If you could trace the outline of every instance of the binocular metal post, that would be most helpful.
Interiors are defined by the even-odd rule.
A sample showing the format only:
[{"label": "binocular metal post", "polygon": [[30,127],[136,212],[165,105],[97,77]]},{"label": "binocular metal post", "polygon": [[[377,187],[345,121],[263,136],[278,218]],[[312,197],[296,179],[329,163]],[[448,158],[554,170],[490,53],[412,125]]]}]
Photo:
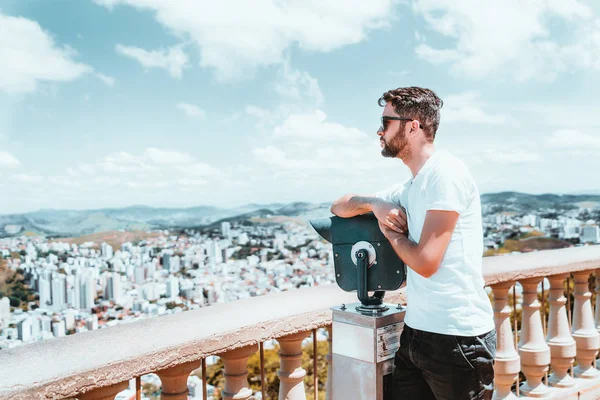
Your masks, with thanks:
[{"label": "binocular metal post", "polygon": [[404,326],[405,309],[390,305],[383,312],[374,310],[370,313],[359,311],[360,302],[345,306],[333,307],[332,373],[333,385],[332,400],[392,400],[394,356],[399,347],[400,341],[400,335]]},{"label": "binocular metal post", "polygon": [[[332,400],[392,400],[394,357],[400,345],[400,335],[404,325],[405,308],[382,303],[386,290],[397,290],[405,280],[406,267],[380,229],[377,218],[371,213],[361,215],[350,218],[333,217],[311,220],[311,224],[319,234],[333,245],[336,282],[344,291],[356,291],[360,302],[333,308],[332,339]],[[369,297],[369,291],[374,293]]]}]

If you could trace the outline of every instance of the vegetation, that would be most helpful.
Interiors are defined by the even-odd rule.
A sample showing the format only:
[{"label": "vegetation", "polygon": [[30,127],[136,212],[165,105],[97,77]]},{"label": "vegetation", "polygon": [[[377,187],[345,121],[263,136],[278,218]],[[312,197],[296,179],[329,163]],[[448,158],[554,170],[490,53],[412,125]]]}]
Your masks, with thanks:
[{"label": "vegetation", "polygon": [[545,233],[537,230],[533,230],[528,232],[527,232],[518,237],[520,238],[518,239],[527,239],[535,237],[545,237],[546,235]]},{"label": "vegetation", "polygon": [[538,250],[543,250],[567,248],[573,246],[570,242],[553,238],[531,236],[523,239],[506,239],[503,246],[497,249],[489,249],[484,253],[484,257],[510,253],[515,252],[519,252],[523,253]]},{"label": "vegetation", "polygon": [[0,297],[8,296],[12,307],[23,307],[26,311],[28,302],[36,300],[38,297],[24,282],[24,277],[17,271],[13,271],[7,267],[7,260],[0,257]]},{"label": "vegetation", "polygon": [[[264,350],[265,399],[274,400],[278,399],[279,387],[279,380],[277,373],[280,363],[278,352],[280,348],[277,346],[273,349]],[[326,357],[329,351],[329,347],[328,343],[320,340],[317,344],[318,394],[318,400],[325,400],[325,393],[328,367]],[[313,369],[313,345],[311,343],[303,349],[302,360],[302,366],[306,373],[304,380],[306,391],[307,399],[314,400]],[[217,363],[207,368],[207,383],[216,387],[215,397],[219,399],[224,388],[223,363],[220,358]],[[251,389],[255,392],[260,392],[261,388],[260,375],[260,351],[250,357],[248,361],[248,379]],[[194,372],[201,378],[201,371]]]}]

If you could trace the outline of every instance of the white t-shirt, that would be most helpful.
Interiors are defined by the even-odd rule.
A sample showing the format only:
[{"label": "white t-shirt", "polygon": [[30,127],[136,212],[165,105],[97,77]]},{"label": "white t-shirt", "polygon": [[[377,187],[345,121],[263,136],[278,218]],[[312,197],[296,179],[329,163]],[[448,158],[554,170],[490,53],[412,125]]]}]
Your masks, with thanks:
[{"label": "white t-shirt", "polygon": [[416,243],[419,242],[427,211],[432,210],[455,211],[460,215],[445,254],[437,271],[429,278],[424,278],[408,267],[407,274],[407,310],[404,322],[412,328],[435,333],[463,336],[476,336],[494,329],[493,310],[484,288],[485,283],[482,274],[483,238],[480,196],[474,180],[465,164],[457,158],[445,151],[436,151],[426,162],[416,176],[405,183],[377,193],[376,197],[401,205],[406,209],[409,231],[409,238]]}]

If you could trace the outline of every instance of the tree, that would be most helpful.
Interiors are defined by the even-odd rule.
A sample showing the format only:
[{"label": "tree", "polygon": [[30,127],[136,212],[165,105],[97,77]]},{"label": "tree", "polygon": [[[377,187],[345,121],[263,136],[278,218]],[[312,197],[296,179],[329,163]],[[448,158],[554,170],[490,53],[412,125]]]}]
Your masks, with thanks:
[{"label": "tree", "polygon": [[21,300],[17,297],[11,296],[9,297],[10,305],[10,306],[15,307],[15,308],[20,306],[21,304]]}]

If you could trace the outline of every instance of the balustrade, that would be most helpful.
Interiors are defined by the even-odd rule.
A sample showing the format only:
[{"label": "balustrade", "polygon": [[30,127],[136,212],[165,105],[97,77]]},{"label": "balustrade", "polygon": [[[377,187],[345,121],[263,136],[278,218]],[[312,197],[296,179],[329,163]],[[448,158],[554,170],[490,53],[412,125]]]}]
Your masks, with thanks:
[{"label": "balustrade", "polygon": [[[0,352],[0,398],[13,400],[76,398],[80,400],[107,400],[128,387],[128,381],[145,375],[154,372],[162,382],[162,399],[182,400],[188,397],[187,381],[190,373],[201,366],[206,379],[204,359],[211,355],[219,355],[223,361],[225,382],[221,395],[223,399],[250,399],[253,395],[248,379],[248,360],[266,340],[276,339],[280,343],[279,399],[305,400],[307,391],[304,384],[306,372],[302,367],[302,342],[318,327],[328,328],[329,353],[326,357],[328,373],[325,387],[327,400],[340,383],[332,382],[331,331],[331,306],[355,301],[355,295],[331,286],[239,301],[231,305],[227,304],[124,325],[116,329],[106,329]],[[494,317],[498,338],[495,365],[495,386],[494,399],[537,398],[568,399],[600,399],[600,373],[595,364],[600,347],[600,278],[591,289],[588,281],[592,273],[600,273],[600,245],[522,255],[484,259],[485,278],[493,293]],[[522,303],[511,302],[515,285],[522,287]],[[390,303],[402,302],[403,295],[401,290],[386,297]],[[569,301],[569,284],[566,297],[563,285],[570,280],[574,283],[573,302]],[[540,293],[539,286],[545,276],[550,282],[549,290]],[[516,310],[523,312],[519,321],[510,322]],[[544,308],[545,294],[549,305],[548,315]],[[592,289],[596,294],[596,302],[592,305]],[[247,313],[248,308],[265,312]],[[111,343],[111,346],[97,346],[98,343]],[[524,382],[519,379],[520,371],[525,377]],[[520,332],[514,329],[520,321]]]},{"label": "balustrade", "polygon": [[591,303],[591,294],[588,279],[590,274],[589,271],[580,271],[573,274],[575,283],[573,320],[572,335],[575,340],[577,350],[576,359],[578,364],[575,370],[575,376],[590,379],[594,379],[598,377],[600,373],[595,366],[595,359],[600,347],[600,335],[594,325],[593,314]]},{"label": "balustrade", "polygon": [[547,339],[551,354],[551,364],[553,371],[549,378],[550,385],[563,388],[571,387],[575,385],[575,380],[569,375],[569,370],[572,366],[576,353],[576,343],[570,333],[571,329],[568,319],[568,315],[566,309],[567,300],[563,291],[563,283],[569,274],[562,274],[549,277],[550,287],[549,300],[550,304]]},{"label": "balustrade", "polygon": [[520,357],[515,349],[514,336],[512,330],[510,317],[511,313],[511,308],[509,305],[509,289],[514,286],[514,282],[504,282],[491,286],[494,297],[494,316],[497,333],[497,348],[494,368],[495,374],[495,388],[494,399],[498,400],[511,399],[516,399],[517,397],[511,390],[512,385],[518,378],[520,370]]},{"label": "balustrade", "polygon": [[548,388],[542,381],[547,371],[550,360],[550,350],[545,340],[540,312],[540,303],[537,297],[537,287],[544,277],[534,277],[520,282],[523,288],[523,310],[521,336],[519,344],[519,354],[521,358],[521,369],[526,378],[525,384],[521,389],[522,393],[529,397],[548,397]]}]

